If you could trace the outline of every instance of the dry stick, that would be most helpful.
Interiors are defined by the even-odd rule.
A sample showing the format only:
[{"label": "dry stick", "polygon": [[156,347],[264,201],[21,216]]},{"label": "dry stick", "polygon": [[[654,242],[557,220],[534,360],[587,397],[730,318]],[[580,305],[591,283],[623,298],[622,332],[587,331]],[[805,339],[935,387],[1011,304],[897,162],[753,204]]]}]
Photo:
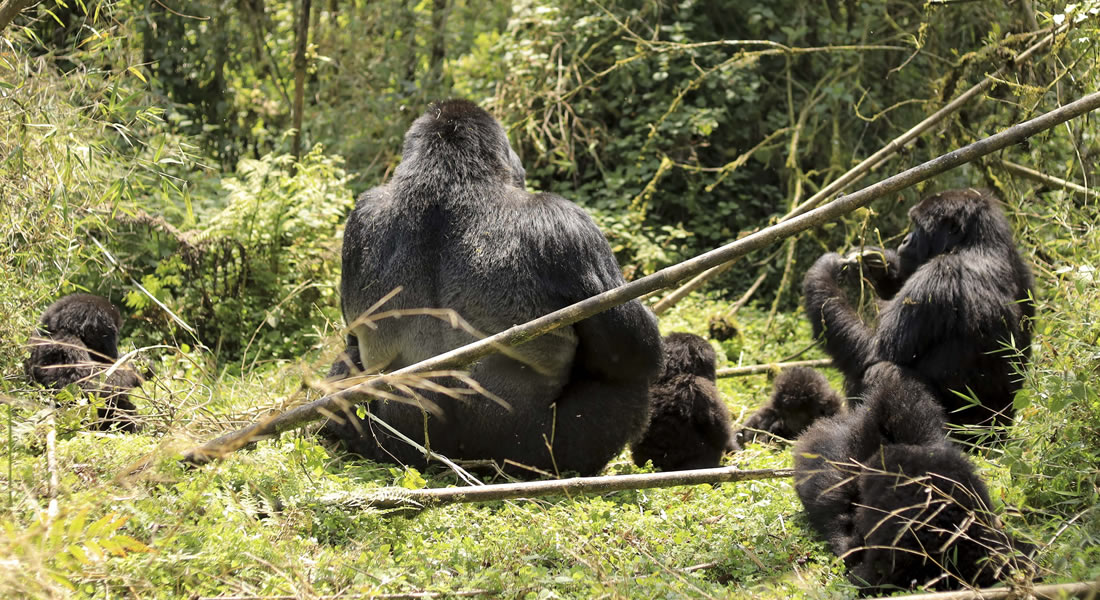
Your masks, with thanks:
[{"label": "dry stick", "polygon": [[[386,593],[358,593],[312,596],[315,600],[348,600],[364,598],[375,600],[406,600],[429,599],[453,597],[471,597],[491,595],[496,596],[502,595],[501,591],[477,589],[473,590],[462,590],[447,592],[433,592],[429,591]],[[302,595],[235,595],[231,596],[216,596],[200,597],[199,600],[299,600]]]},{"label": "dry stick", "polygon": [[[1011,63],[1003,66],[963,93],[954,100],[878,150],[789,212],[778,222],[783,222],[805,213],[818,205],[826,198],[840,191],[879,165],[905,145],[980,94],[992,87],[1002,76],[1007,69],[1012,68],[1031,58],[1034,54],[1053,41],[1057,35],[1067,30],[1070,24],[1066,23],[1054,30],[1050,35],[1043,38],[1012,59]],[[721,264],[706,272],[702,273],[658,302],[654,307],[654,311],[659,315],[703,284],[708,279],[723,272],[733,265]]]},{"label": "dry stick", "polygon": [[747,291],[736,301],[724,315],[725,318],[731,318],[742,308],[746,305],[749,300],[766,279],[767,275],[767,271],[763,271],[757,278]]},{"label": "dry stick", "polygon": [[743,470],[733,467],[716,468],[642,474],[584,477],[503,484],[494,484],[474,487],[434,488],[411,490],[403,488],[384,488],[364,498],[353,498],[335,503],[345,508],[422,508],[447,504],[483,502],[561,495],[588,494],[601,494],[619,491],[781,478],[793,476],[793,469],[775,469]]},{"label": "dry stick", "polygon": [[1070,192],[1075,193],[1087,200],[1090,195],[1096,197],[1098,192],[1072,182],[1048,175],[1016,163],[1005,160],[995,161],[994,164],[1013,174],[1020,176],[1042,183],[1065,189]]},{"label": "dry stick", "polygon": [[[911,595],[899,597],[903,600],[1014,600],[1020,598],[1036,598],[1042,600],[1055,600],[1065,597],[1078,598],[1093,597],[1100,592],[1100,581],[1042,585],[1031,587],[1012,587],[989,589],[965,590]],[[871,600],[884,600],[884,598],[877,598]],[[892,599],[898,600],[899,596]]]},{"label": "dry stick", "polygon": [[47,466],[49,476],[47,520],[52,523],[59,514],[58,496],[59,486],[59,471],[56,453],[56,439],[57,435],[56,418],[56,411],[51,411],[46,419],[47,425],[46,444]]},{"label": "dry stick", "polygon": [[769,363],[737,367],[722,368],[717,370],[717,378],[728,378],[739,377],[770,372],[796,367],[828,367],[833,365],[831,359],[811,359],[809,360]]},{"label": "dry stick", "polygon": [[227,434],[185,453],[184,460],[196,464],[206,463],[265,437],[281,433],[319,419],[325,410],[329,414],[339,411],[341,407],[367,398],[370,390],[411,373],[459,368],[506,347],[516,346],[563,326],[570,325],[613,307],[655,291],[811,228],[830,222],[876,199],[895,192],[1002,149],[1100,107],[1100,92],[1096,92],[1069,104],[912,168],[799,216],[784,221],[719,248],[507,330],[390,373],[379,376],[266,420]]}]

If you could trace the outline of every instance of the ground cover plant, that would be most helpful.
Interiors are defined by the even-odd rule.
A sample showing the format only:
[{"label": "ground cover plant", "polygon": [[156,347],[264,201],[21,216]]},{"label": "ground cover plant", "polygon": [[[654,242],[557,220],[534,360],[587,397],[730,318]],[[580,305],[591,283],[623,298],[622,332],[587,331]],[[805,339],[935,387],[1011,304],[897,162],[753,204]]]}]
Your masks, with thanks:
[{"label": "ground cover plant", "polygon": [[[595,215],[631,279],[766,225],[992,72],[996,83],[877,167],[866,184],[1097,90],[1097,4],[908,2],[650,3],[436,1],[432,3],[333,1],[313,4],[302,79],[306,92],[300,157],[292,147],[297,2],[207,3],[188,8],[123,1],[37,4],[6,24],[0,46],[0,401],[0,597],[415,597],[419,594],[538,598],[647,597],[855,597],[841,561],[810,531],[790,479],[449,505],[420,511],[371,509],[363,500],[384,490],[466,485],[449,469],[414,470],[355,459],[320,441],[314,424],[197,469],[177,460],[190,446],[321,395],[319,380],[343,348],[337,287],[342,224],[356,193],[383,180],[399,160],[400,134],[433,97],[466,96],[489,108],[506,125],[527,169],[529,188],[560,192]],[[721,367],[825,357],[798,306],[801,275],[819,254],[861,245],[896,246],[910,205],[925,192],[972,185],[996,189],[1037,285],[1032,360],[1015,401],[1016,419],[997,443],[972,456],[1008,533],[1039,547],[1038,569],[1046,584],[1100,578],[1100,351],[1099,230],[1097,117],[1093,114],[744,259],[660,315],[661,333],[683,331],[711,338]],[[21,373],[27,342],[43,309],[59,296],[79,290],[104,295],[124,314],[120,352],[155,374],[132,394],[141,428],[136,434],[90,430],[97,402],[69,388],[62,407]],[[774,372],[717,380],[735,427],[768,399]],[[722,462],[745,469],[790,467],[790,448],[756,442]],[[647,473],[624,450],[604,473]],[[1053,45],[1024,64],[996,71],[1046,37]],[[824,369],[835,389],[842,388],[839,372]]]}]

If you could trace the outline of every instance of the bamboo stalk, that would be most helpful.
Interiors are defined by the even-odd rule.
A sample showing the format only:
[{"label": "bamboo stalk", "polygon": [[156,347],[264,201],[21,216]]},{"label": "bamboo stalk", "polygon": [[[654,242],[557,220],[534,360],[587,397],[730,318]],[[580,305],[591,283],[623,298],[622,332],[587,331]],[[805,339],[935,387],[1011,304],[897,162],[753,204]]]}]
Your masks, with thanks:
[{"label": "bamboo stalk", "polygon": [[832,366],[832,359],[812,359],[808,360],[770,363],[736,367],[723,368],[717,370],[717,378],[728,378],[739,377],[769,372],[775,370],[779,370],[796,367],[811,367],[811,368]]},{"label": "bamboo stalk", "polygon": [[768,246],[800,232],[834,220],[876,199],[895,192],[1002,149],[1100,107],[1100,92],[1095,92],[1047,113],[912,168],[803,214],[781,222],[721,247],[507,330],[393,372],[382,375],[236,431],[228,433],[184,454],[184,460],[196,464],[206,463],[254,442],[260,438],[279,434],[340,411],[342,407],[365,399],[371,390],[410,373],[459,368],[506,347],[512,347],[538,337],[560,327],[570,325],[618,305],[671,285],[751,252]]},{"label": "bamboo stalk", "polygon": [[[779,222],[783,222],[805,213],[818,205],[826,198],[839,192],[883,162],[911,141],[977,96],[990,88],[1000,79],[1009,67],[1014,67],[1031,58],[1034,54],[1053,41],[1057,35],[1068,30],[1068,23],[1062,25],[1015,57],[1010,64],[1004,65],[964,92],[952,101],[905,132],[853,167],[782,217]],[[658,316],[703,284],[706,280],[727,270],[730,265],[720,265],[701,274],[669,294],[653,307]]]},{"label": "bamboo stalk", "polygon": [[1041,172],[1007,160],[1001,160],[994,163],[1010,173],[1059,188],[1063,188],[1068,191],[1076,194],[1087,200],[1089,196],[1096,197],[1100,194],[1097,190],[1093,190],[1072,182],[1045,174]]},{"label": "bamboo stalk", "polygon": [[[1063,598],[1095,598],[1100,591],[1100,581],[1059,584],[1050,584],[1031,587],[1012,587],[988,589],[965,590],[919,594],[891,598],[897,600],[901,597],[905,600],[1013,600],[1025,598],[1033,598],[1041,600],[1057,600]],[[884,597],[871,600],[886,600]]]},{"label": "bamboo stalk", "polygon": [[0,31],[6,28],[18,15],[22,11],[31,5],[36,3],[38,0],[9,0],[0,6]]},{"label": "bamboo stalk", "polygon": [[791,477],[794,470],[784,469],[741,470],[735,467],[719,467],[719,468],[640,474],[586,477],[464,487],[411,490],[403,488],[383,488],[364,498],[350,498],[334,502],[346,508],[373,508],[382,509],[405,508],[422,508],[459,503],[487,502],[512,499],[581,494],[602,494],[618,491],[746,481]]}]

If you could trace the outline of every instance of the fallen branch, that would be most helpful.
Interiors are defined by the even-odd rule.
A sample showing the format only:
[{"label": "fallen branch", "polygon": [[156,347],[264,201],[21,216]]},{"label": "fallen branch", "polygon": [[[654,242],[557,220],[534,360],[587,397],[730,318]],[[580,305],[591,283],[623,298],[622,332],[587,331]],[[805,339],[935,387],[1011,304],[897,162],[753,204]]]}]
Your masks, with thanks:
[{"label": "fallen branch", "polygon": [[717,378],[728,378],[739,377],[763,373],[796,367],[828,367],[832,365],[832,359],[812,359],[799,361],[769,363],[737,367],[722,368],[717,370]]},{"label": "fallen branch", "polygon": [[1016,163],[1005,160],[995,161],[994,164],[1013,174],[1041,183],[1064,189],[1069,192],[1074,193],[1087,200],[1090,196],[1095,197],[1100,195],[1100,192],[1085,187],[1075,183],[1045,174]]},{"label": "fallen branch", "polygon": [[[316,600],[349,600],[367,598],[374,600],[410,600],[443,598],[489,596],[501,596],[501,591],[474,589],[445,592],[420,591],[414,592],[378,593],[371,592],[313,596],[307,596]],[[200,597],[199,600],[299,600],[302,595],[235,595],[231,596],[214,596]]]},{"label": "fallen branch", "polygon": [[[905,132],[828,184],[781,218],[779,222],[783,222],[803,214],[817,206],[825,199],[841,191],[882,163],[911,141],[980,94],[986,91],[1002,78],[1006,70],[1018,66],[1054,40],[1056,36],[1068,30],[1068,23],[1062,25],[1016,56],[1010,62],[985,77],[982,81],[968,89],[952,101]],[[659,315],[703,284],[706,280],[727,270],[732,265],[722,264],[702,273],[665,297],[654,305],[654,311]]]},{"label": "fallen branch", "polygon": [[469,503],[564,495],[601,494],[619,491],[782,478],[793,476],[793,469],[742,470],[734,467],[717,468],[643,474],[586,477],[479,486],[475,487],[431,488],[416,490],[401,488],[383,488],[365,497],[347,497],[342,495],[326,502],[348,509],[374,508],[379,509],[408,508],[423,508],[458,503]]},{"label": "fallen branch", "polygon": [[618,305],[669,286],[707,270],[811,228],[830,222],[876,199],[895,192],[1002,149],[1100,107],[1100,92],[1095,92],[1069,104],[912,168],[806,213],[774,225],[714,250],[499,333],[390,373],[381,375],[258,423],[224,435],[184,454],[184,460],[196,464],[206,463],[261,439],[294,429],[367,398],[370,391],[406,374],[460,368],[506,347],[516,346],[563,326],[570,325]]},{"label": "fallen branch", "polygon": [[[1100,591],[1100,581],[1042,585],[1031,587],[1016,587],[954,591],[911,595],[891,598],[896,600],[900,598],[904,600],[1019,600],[1023,599],[1056,600],[1063,598],[1074,598],[1095,597]],[[884,600],[884,597],[871,600]]]}]

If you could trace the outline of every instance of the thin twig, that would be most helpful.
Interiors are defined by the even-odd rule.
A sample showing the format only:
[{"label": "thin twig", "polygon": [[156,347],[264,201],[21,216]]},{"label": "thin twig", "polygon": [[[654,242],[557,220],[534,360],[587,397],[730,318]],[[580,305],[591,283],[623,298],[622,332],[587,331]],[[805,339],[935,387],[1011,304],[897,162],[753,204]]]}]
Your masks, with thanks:
[{"label": "thin twig", "polygon": [[458,503],[488,502],[512,499],[581,494],[602,494],[619,491],[782,478],[793,476],[793,469],[744,470],[734,467],[717,468],[643,474],[583,477],[467,487],[437,488],[410,490],[403,488],[383,488],[365,497],[340,495],[321,500],[348,509],[373,508],[377,509],[420,508]]},{"label": "thin twig", "polygon": [[813,359],[808,360],[770,363],[717,369],[717,378],[731,378],[778,371],[785,369],[797,367],[829,367],[833,365],[831,359]]},{"label": "thin twig", "polygon": [[1098,192],[1072,182],[1045,174],[1041,172],[1007,160],[1001,160],[994,163],[994,164],[1013,174],[1030,179],[1037,182],[1057,187],[1079,195],[1086,200],[1091,196],[1096,197]]},{"label": "thin twig", "polygon": [[571,325],[618,305],[671,285],[709,269],[773,244],[800,232],[835,220],[870,202],[1012,145],[1100,107],[1100,92],[1094,92],[1076,101],[912,168],[799,216],[781,222],[729,244],[517,326],[393,372],[371,378],[359,384],[220,437],[185,453],[184,460],[196,464],[206,463],[254,442],[259,438],[279,434],[319,419],[322,409],[332,413],[342,405],[369,397],[372,389],[387,385],[395,379],[407,374],[463,367],[497,351],[500,346],[517,346],[563,326]]}]

